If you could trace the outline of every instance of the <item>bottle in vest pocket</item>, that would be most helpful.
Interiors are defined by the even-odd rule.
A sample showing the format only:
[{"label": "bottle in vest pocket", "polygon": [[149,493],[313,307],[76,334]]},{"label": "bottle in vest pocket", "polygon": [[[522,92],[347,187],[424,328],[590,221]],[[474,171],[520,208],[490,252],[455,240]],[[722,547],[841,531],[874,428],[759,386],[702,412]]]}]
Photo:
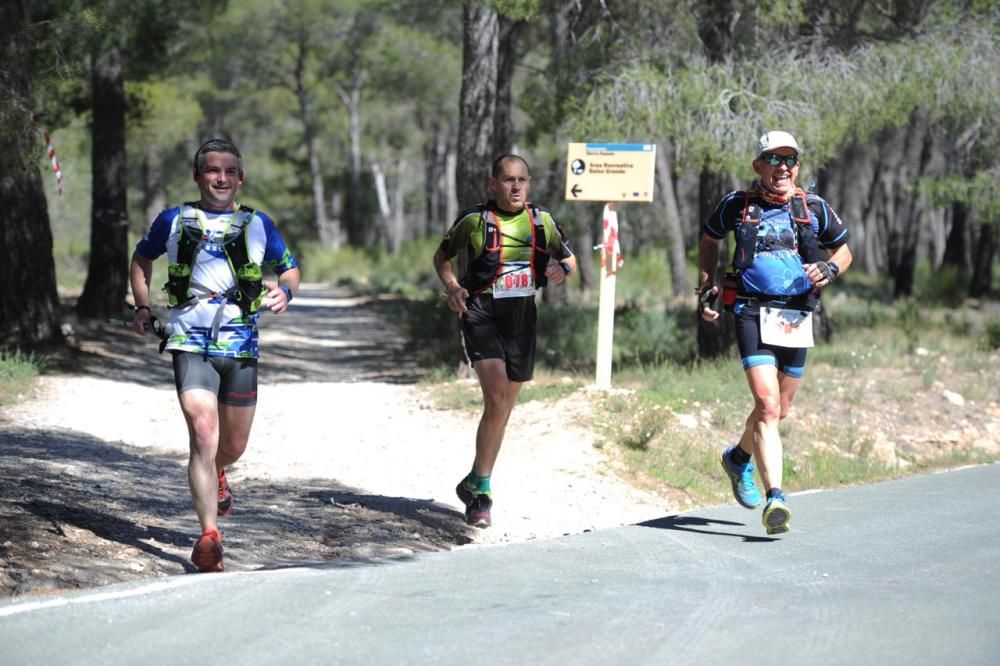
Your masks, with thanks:
[{"label": "bottle in vest pocket", "polygon": [[722,302],[725,310],[731,312],[733,308],[736,299],[738,287],[738,274],[734,273],[726,273],[723,283],[722,298]]}]

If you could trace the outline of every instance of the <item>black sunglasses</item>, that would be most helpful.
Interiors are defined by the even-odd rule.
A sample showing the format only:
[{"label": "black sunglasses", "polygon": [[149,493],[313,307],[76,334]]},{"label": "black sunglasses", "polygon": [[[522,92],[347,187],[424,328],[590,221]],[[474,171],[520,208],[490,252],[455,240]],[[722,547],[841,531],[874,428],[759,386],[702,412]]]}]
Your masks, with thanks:
[{"label": "black sunglasses", "polygon": [[798,162],[798,155],[794,154],[790,155],[779,155],[775,153],[764,153],[759,158],[774,168],[784,162],[788,169],[790,169],[795,167]]}]

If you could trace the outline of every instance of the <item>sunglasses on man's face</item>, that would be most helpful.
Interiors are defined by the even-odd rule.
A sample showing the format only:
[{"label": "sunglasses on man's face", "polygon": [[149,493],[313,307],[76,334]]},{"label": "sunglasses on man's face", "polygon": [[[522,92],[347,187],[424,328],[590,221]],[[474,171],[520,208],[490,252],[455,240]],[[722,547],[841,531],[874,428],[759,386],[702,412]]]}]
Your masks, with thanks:
[{"label": "sunglasses on man's face", "polygon": [[790,155],[779,155],[775,153],[765,153],[760,156],[761,160],[773,167],[778,167],[783,161],[789,170],[790,169],[794,168],[798,162],[798,155],[794,154]]}]

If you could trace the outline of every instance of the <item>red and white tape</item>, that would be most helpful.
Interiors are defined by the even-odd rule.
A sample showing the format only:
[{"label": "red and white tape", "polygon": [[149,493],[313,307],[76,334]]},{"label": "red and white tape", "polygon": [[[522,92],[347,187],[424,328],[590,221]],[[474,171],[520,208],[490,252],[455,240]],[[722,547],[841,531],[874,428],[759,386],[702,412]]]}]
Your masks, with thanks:
[{"label": "red and white tape", "polygon": [[49,134],[43,131],[43,136],[46,144],[47,154],[50,160],[56,178],[57,192],[58,195],[62,195],[62,174],[54,147]]},{"label": "red and white tape", "polygon": [[618,219],[616,210],[611,206],[606,204],[603,213],[603,249],[601,256],[602,266],[606,269],[608,276],[615,273],[624,265],[618,235]]}]

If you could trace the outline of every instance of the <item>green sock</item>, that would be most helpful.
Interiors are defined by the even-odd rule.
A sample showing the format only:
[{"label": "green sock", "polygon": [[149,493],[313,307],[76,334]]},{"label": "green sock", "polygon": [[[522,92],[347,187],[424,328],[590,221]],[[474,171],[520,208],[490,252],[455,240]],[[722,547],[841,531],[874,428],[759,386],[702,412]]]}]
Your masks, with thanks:
[{"label": "green sock", "polygon": [[474,468],[465,479],[464,482],[467,488],[477,494],[491,495],[490,476],[479,476]]}]

